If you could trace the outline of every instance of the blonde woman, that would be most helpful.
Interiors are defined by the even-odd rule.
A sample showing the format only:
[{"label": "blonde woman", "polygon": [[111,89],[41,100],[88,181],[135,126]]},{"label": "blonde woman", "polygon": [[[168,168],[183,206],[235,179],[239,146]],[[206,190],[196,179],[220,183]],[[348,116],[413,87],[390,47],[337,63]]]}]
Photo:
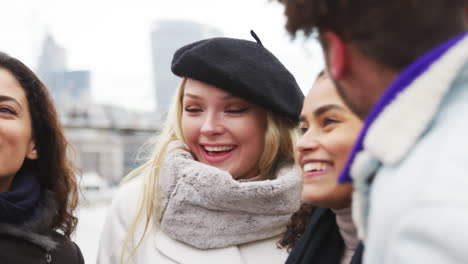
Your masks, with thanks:
[{"label": "blonde woman", "polygon": [[162,132],[158,139],[152,156],[146,164],[132,173],[113,202],[102,235],[98,260],[100,264],[117,263],[284,263],[287,257],[287,251],[275,245],[284,231],[290,217],[300,206],[301,182],[301,172],[294,164],[294,144],[296,127],[303,100],[303,96],[292,75],[261,43],[253,32],[257,42],[227,38],[216,38],[199,41],[180,48],[175,54],[172,63],[172,71],[182,79]]}]

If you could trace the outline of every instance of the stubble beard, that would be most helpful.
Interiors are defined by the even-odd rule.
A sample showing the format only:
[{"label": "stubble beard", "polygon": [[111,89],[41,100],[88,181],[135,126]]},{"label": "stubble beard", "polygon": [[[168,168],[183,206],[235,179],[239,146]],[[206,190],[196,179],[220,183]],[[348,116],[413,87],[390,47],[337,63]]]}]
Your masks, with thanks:
[{"label": "stubble beard", "polygon": [[347,95],[345,92],[345,88],[337,81],[332,78],[331,78],[338,92],[338,93],[344,102],[356,116],[358,116],[360,120],[365,120],[366,117],[370,109],[363,109],[365,108],[369,108],[364,105],[354,101],[349,97]]}]

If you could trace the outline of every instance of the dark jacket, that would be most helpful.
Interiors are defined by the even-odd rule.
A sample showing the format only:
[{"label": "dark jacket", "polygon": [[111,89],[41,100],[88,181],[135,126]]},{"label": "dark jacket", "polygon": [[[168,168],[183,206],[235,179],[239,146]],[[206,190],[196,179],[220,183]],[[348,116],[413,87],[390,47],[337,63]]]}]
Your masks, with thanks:
[{"label": "dark jacket", "polygon": [[[313,212],[309,223],[304,233],[294,247],[285,264],[340,264],[344,249],[344,242],[339,231],[339,227],[337,226],[335,214],[330,209],[324,208],[316,208]],[[362,263],[362,255],[364,248],[361,242],[352,259],[350,264],[358,264]]]},{"label": "dark jacket", "polygon": [[52,199],[45,199],[45,205],[39,218],[29,223],[18,225],[19,224],[0,223],[0,264],[49,264],[47,263],[59,264],[63,263],[70,264],[83,264],[84,260],[80,250],[76,244],[63,235],[51,230],[47,230],[51,220],[56,211],[53,205]]}]

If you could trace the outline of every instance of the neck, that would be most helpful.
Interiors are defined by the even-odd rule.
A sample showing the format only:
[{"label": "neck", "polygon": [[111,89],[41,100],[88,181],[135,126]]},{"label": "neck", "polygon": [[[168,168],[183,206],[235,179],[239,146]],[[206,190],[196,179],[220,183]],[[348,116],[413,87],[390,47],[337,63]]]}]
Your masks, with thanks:
[{"label": "neck", "polygon": [[0,177],[0,193],[3,192],[7,192],[9,189],[13,181],[14,177],[10,176],[6,176],[8,177]]},{"label": "neck", "polygon": [[336,216],[336,221],[341,235],[345,244],[345,249],[343,257],[343,263],[349,263],[355,251],[359,244],[359,240],[357,236],[357,231],[352,219],[351,207],[341,209],[332,209]]}]

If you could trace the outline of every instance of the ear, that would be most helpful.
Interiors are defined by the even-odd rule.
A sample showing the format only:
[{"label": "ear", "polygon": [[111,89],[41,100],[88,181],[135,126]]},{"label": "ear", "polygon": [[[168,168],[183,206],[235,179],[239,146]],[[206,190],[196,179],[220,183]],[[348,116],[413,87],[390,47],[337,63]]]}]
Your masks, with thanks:
[{"label": "ear", "polygon": [[35,142],[33,141],[32,140],[28,147],[28,152],[26,156],[26,158],[31,159],[29,160],[34,160],[38,158],[38,154],[35,146]]},{"label": "ear", "polygon": [[328,66],[328,71],[332,78],[336,80],[341,80],[345,73],[348,62],[347,59],[347,48],[346,44],[340,36],[335,33],[331,31],[327,31],[323,33],[323,37],[326,42],[327,48],[325,52],[326,59]]}]

